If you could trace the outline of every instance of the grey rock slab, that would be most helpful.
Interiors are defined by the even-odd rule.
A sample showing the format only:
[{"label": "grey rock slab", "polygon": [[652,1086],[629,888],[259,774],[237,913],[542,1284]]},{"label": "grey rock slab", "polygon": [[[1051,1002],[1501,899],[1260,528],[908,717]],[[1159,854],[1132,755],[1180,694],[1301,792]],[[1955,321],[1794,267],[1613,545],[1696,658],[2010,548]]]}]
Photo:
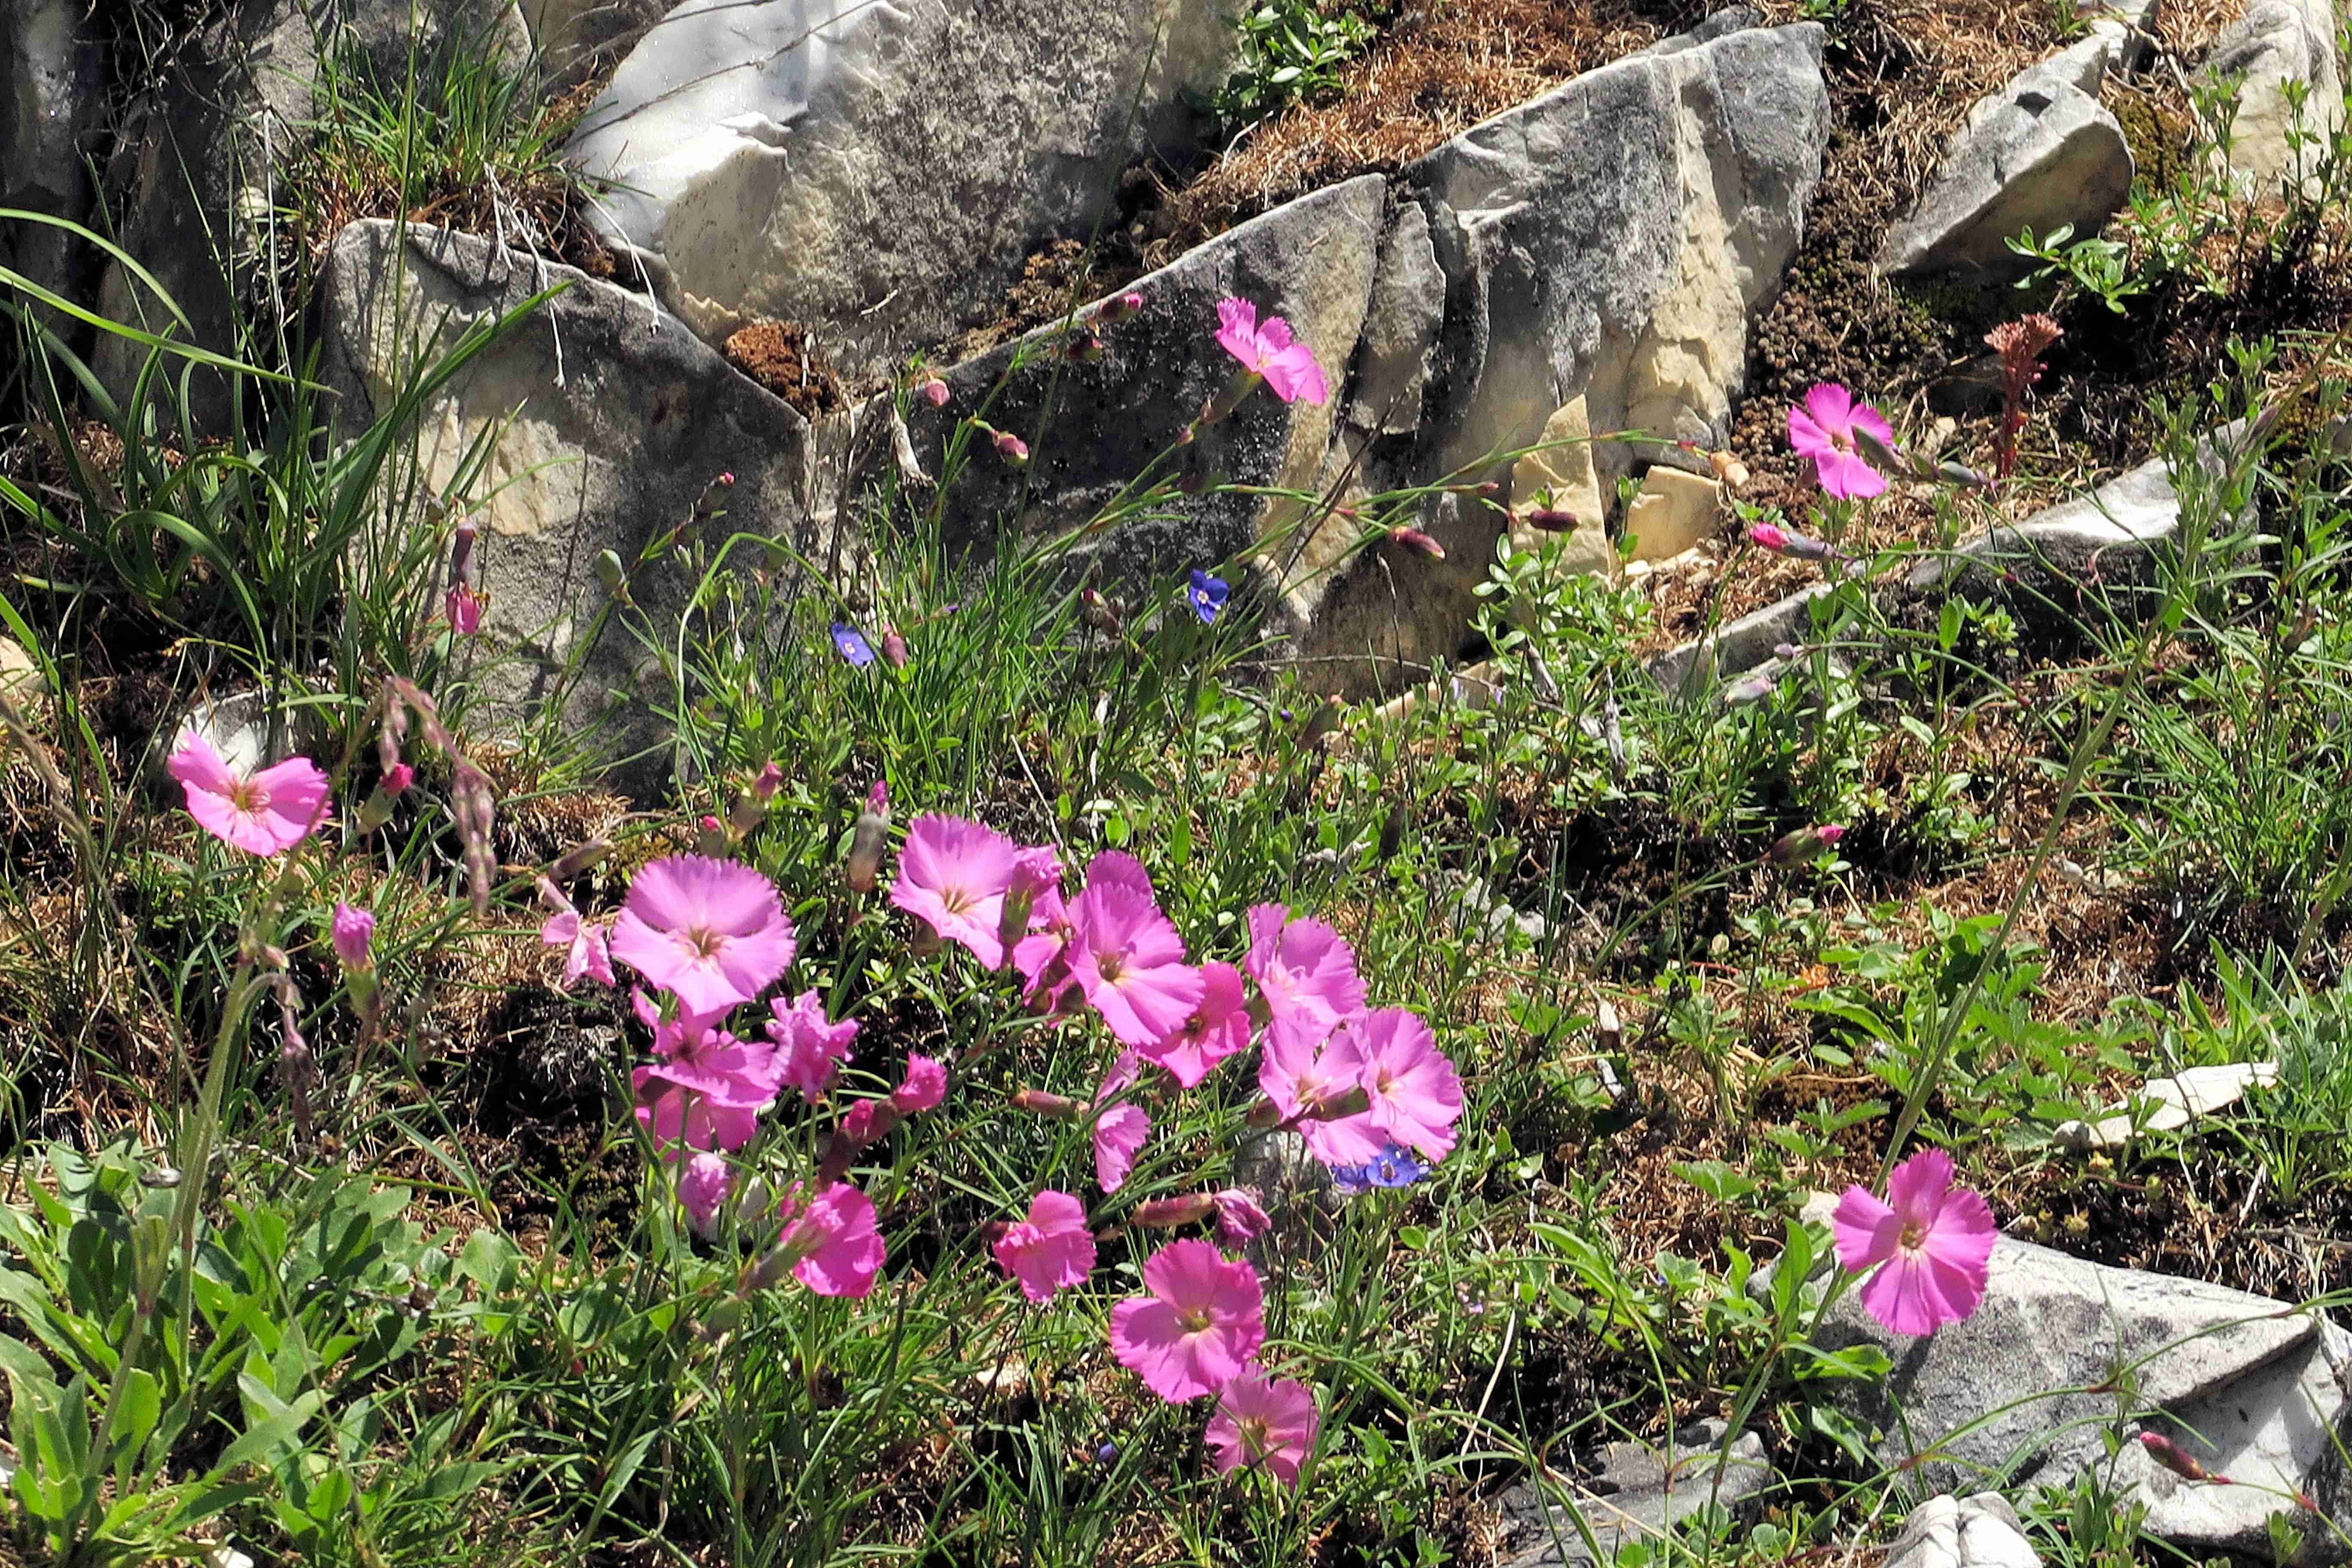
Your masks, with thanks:
[{"label": "grey rock slab", "polygon": [[1598,1477],[1567,1484],[1565,1500],[1528,1483],[1514,1487],[1497,1500],[1505,1517],[1505,1568],[1555,1568],[1597,1561],[1609,1561],[1620,1548],[1636,1542],[1655,1542],[1711,1503],[1739,1518],[1749,1514],[1776,1479],[1758,1434],[1743,1431],[1727,1446],[1725,1423],[1712,1418],[1681,1429],[1664,1444],[1621,1440],[1606,1445]]},{"label": "grey rock slab", "polygon": [[1981,1492],[1964,1498],[1942,1493],[1912,1510],[1900,1535],[1887,1549],[1882,1568],[2039,1568],[2040,1558],[2023,1534],[2017,1515],[2008,1500],[1995,1492]]},{"label": "grey rock slab", "polygon": [[1759,668],[1775,658],[1774,649],[1781,644],[1801,643],[1811,627],[1811,602],[1828,594],[1831,584],[1815,584],[1759,610],[1728,622],[1711,634],[1682,644],[1655,657],[1647,668],[1664,688],[1686,696]]},{"label": "grey rock slab", "polygon": [[883,369],[915,346],[950,337],[973,308],[995,300],[1042,241],[1087,234],[1105,210],[1121,169],[1148,150],[1181,159],[1202,131],[1191,102],[1223,79],[1237,38],[1219,6],[1192,0],[686,0],[638,41],[583,120],[569,153],[586,174],[609,182],[597,220],[609,238],[645,252],[671,308],[715,342],[754,316],[805,325],[835,362],[859,371]]},{"label": "grey rock slab", "polygon": [[[436,493],[451,489],[477,441],[493,439],[492,456],[463,497],[483,526],[477,556],[488,601],[480,638],[468,646],[491,725],[509,734],[541,718],[548,704],[575,737],[595,732],[606,757],[636,759],[615,781],[641,794],[656,793],[668,775],[667,729],[646,704],[667,690],[637,633],[671,647],[688,585],[674,562],[655,562],[632,578],[633,610],[613,609],[593,567],[604,549],[634,564],[656,538],[684,522],[708,485],[731,471],[721,538],[737,531],[790,539],[808,559],[824,560],[832,539],[815,505],[812,434],[800,414],[738,373],[682,325],[622,289],[550,265],[544,281],[570,287],[482,353],[427,403],[415,429],[415,465]],[[541,286],[531,258],[446,230],[411,229],[404,246],[388,222],[352,225],[333,243],[323,285],[323,379],[337,394],[338,435],[348,439],[394,403],[398,368],[436,355],[469,325],[519,305]],[[418,527],[416,508],[393,508],[379,527]],[[437,579],[420,589],[420,622],[437,605]]]},{"label": "grey rock slab", "polygon": [[[2336,1420],[2345,1399],[2326,1368],[2339,1336],[2304,1310],[2202,1281],[2102,1266],[2003,1237],[1990,1257],[1988,1290],[1973,1316],[1919,1338],[1895,1335],[1870,1317],[1849,1289],[1824,1316],[1814,1342],[1830,1351],[1868,1342],[1886,1352],[1894,1366],[1883,1384],[1839,1384],[1832,1394],[1847,1414],[1879,1429],[1878,1458],[1890,1467],[1934,1453],[1916,1468],[1925,1485],[1946,1489],[1995,1477],[2056,1482],[2106,1458],[2101,1434],[2117,1419],[2116,1394],[2069,1392],[2103,1387],[2127,1370],[2131,1404],[2196,1423],[2227,1461],[2320,1464],[2311,1438]],[[2178,1541],[2217,1545],[2186,1504],[2167,1511],[2165,1496],[2151,1486],[2151,1528]],[[2229,1529],[2279,1502],[2227,1500]],[[1807,1207],[1807,1217],[1825,1225],[1834,1201],[1823,1194]],[[2119,1474],[2144,1481],[2135,1444]]]},{"label": "grey rock slab", "polygon": [[[2344,80],[2336,50],[2343,25],[2332,0],[2252,0],[2242,17],[2217,38],[2197,79],[2211,85],[2235,77],[2240,82],[2228,158],[2229,169],[2260,192],[2268,193],[2293,180],[2315,195],[2319,187],[2319,163],[2329,138],[2347,122]],[[2301,83],[2307,93],[2299,127],[2288,97],[2290,84]],[[2313,139],[2297,147],[2294,141],[2296,132]]]},{"label": "grey rock slab", "polygon": [[[1511,482],[1508,453],[1538,444],[1553,417],[1580,399],[1590,428],[1721,444],[1745,371],[1748,319],[1776,289],[1801,236],[1805,205],[1818,179],[1830,120],[1818,26],[1739,29],[1671,53],[1634,56],[1601,68],[1466,132],[1394,176],[1400,197],[1422,205],[1448,287],[1446,317],[1420,433],[1409,452],[1369,464],[1362,489],[1463,478]],[[1446,549],[1444,561],[1402,560],[1382,550],[1328,563],[1334,578],[1296,647],[1318,677],[1349,693],[1410,683],[1415,668],[1458,648],[1507,515],[1499,505],[1445,494],[1432,502],[1418,525]],[[1622,441],[1599,441],[1591,450],[1603,492],[1643,454]]]},{"label": "grey rock slab", "polygon": [[2029,226],[2038,237],[2070,223],[2077,238],[2090,237],[2124,200],[2135,169],[2118,121],[2068,78],[2068,67],[2043,61],[2021,73],[1971,113],[1971,122],[1955,140],[1914,207],[1889,230],[1875,261],[1880,270],[1893,276],[1950,274],[1971,280],[2004,281],[2022,275],[2036,264],[2010,251],[2006,242]]},{"label": "grey rock slab", "polygon": [[[17,0],[0,13],[0,206],[35,211],[79,222],[90,216],[94,195],[85,159],[102,100],[105,76],[101,50],[85,23],[86,7],[73,0]],[[68,299],[78,296],[76,275],[82,251],[66,232],[52,226],[18,222],[0,229],[0,264]]]},{"label": "grey rock slab", "polygon": [[2137,1442],[2118,1456],[2115,1476],[2117,1487],[2136,1489],[2147,1503],[2147,1531],[2190,1550],[2268,1557],[2270,1517],[2284,1512],[2306,1538],[2299,1563],[2342,1561],[2346,1553],[2335,1532],[2304,1510],[2298,1499],[2311,1502],[2340,1529],[2352,1515],[2352,1496],[2342,1460],[2343,1446],[2352,1440],[2340,1368],[2352,1354],[2352,1337],[2330,1321],[2294,1351],[2220,1388],[2171,1405],[2147,1426],[2174,1438],[2211,1473],[2227,1477],[2231,1485],[2190,1482],[2157,1465]]},{"label": "grey rock slab", "polygon": [[[179,63],[128,118],[107,175],[111,209],[124,216],[119,240],[152,275],[190,320],[183,338],[221,353],[237,353],[237,325],[267,295],[266,231],[274,174],[288,167],[330,100],[323,96],[322,73],[340,53],[396,91],[415,60],[421,79],[440,70],[457,49],[481,51],[517,72],[530,68],[530,33],[510,0],[359,0],[330,11],[292,0],[244,0],[183,48]],[[140,321],[161,331],[170,314],[117,263],[106,268],[100,309],[113,321]],[[128,396],[150,353],[143,345],[102,333],[91,366],[115,397]],[[200,422],[215,428],[226,416],[226,384],[217,374],[201,370],[194,382]]]},{"label": "grey rock slab", "polygon": [[1352,381],[1349,419],[1360,429],[1375,435],[1409,435],[1419,427],[1434,352],[1444,318],[1447,282],[1432,243],[1426,214],[1419,205],[1407,204],[1397,213],[1381,247],[1377,272]]},{"label": "grey rock slab", "polygon": [[[1385,181],[1370,174],[1315,193],[1242,225],[1123,289],[1141,295],[1142,310],[1100,328],[1103,355],[1091,364],[1066,361],[1056,326],[946,371],[950,399],[940,410],[917,399],[908,421],[919,465],[935,479],[957,424],[986,405],[989,423],[1031,443],[1026,469],[1005,464],[982,441],[945,489],[950,536],[959,543],[992,541],[1000,522],[1015,521],[1029,533],[1060,532],[1087,522],[1165,451],[1232,379],[1237,363],[1214,340],[1220,300],[1236,295],[1286,321],[1333,384],[1327,404],[1285,403],[1262,386],[1176,455],[1162,473],[1192,472],[1210,481],[1313,490],[1332,442],[1343,368],[1364,331],[1383,232]],[[1354,534],[1336,521],[1313,536],[1299,536],[1296,504],[1275,497],[1213,493],[1180,498],[1084,545],[1079,563],[1097,570],[1108,591],[1133,593],[1230,560],[1248,562],[1259,548],[1282,559],[1257,566],[1255,587],[1279,616],[1308,617],[1321,582],[1303,563],[1354,545]],[[1297,606],[1285,603],[1278,585],[1286,568],[1299,580]]]}]

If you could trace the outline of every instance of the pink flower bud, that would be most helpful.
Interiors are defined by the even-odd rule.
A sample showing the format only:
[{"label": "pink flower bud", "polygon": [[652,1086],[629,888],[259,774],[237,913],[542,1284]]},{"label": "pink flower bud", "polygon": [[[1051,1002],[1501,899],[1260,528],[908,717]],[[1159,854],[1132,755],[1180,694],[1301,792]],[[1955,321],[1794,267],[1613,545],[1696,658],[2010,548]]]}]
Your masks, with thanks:
[{"label": "pink flower bud", "polygon": [[845,878],[852,890],[862,895],[872,892],[877,882],[881,860],[887,845],[890,819],[885,785],[878,780],[866,809],[859,814],[854,827],[851,847],[845,864]]},{"label": "pink flower bud", "polygon": [[1212,1194],[1201,1193],[1150,1200],[1139,1205],[1130,1216],[1130,1224],[1148,1228],[1175,1228],[1210,1219],[1216,1213],[1217,1200]]},{"label": "pink flower bud", "polygon": [[1024,1088],[1013,1090],[1009,1101],[1014,1109],[1064,1120],[1075,1120],[1084,1114],[1084,1108],[1069,1098]]},{"label": "pink flower bud", "polygon": [[1104,350],[1101,339],[1091,331],[1081,331],[1074,335],[1066,347],[1065,354],[1072,363],[1087,363],[1099,362],[1103,358]]},{"label": "pink flower bud", "polygon": [[1845,828],[1834,826],[1820,826],[1793,830],[1777,840],[1768,853],[1768,859],[1774,866],[1788,868],[1811,864],[1844,836]]},{"label": "pink flower bud", "polygon": [[1008,431],[994,431],[992,437],[992,443],[996,453],[1013,467],[1026,466],[1031,453],[1024,440]]},{"label": "pink flower bud", "polygon": [[885,662],[894,668],[905,668],[909,661],[909,652],[904,637],[892,626],[886,626],[882,637],[880,652]]},{"label": "pink flower bud", "polygon": [[856,1146],[863,1148],[877,1142],[895,1128],[900,1116],[890,1101],[862,1100],[853,1103],[843,1116],[840,1125],[841,1134]]},{"label": "pink flower bud", "polygon": [[763,803],[772,800],[779,790],[783,778],[783,773],[779,764],[770,760],[756,777],[751,786],[753,795]]},{"label": "pink flower bud", "polygon": [[947,383],[935,374],[927,374],[918,380],[913,389],[916,395],[936,409],[944,407],[950,399],[950,389]]},{"label": "pink flower bud", "polygon": [[1388,536],[1391,542],[1433,560],[1443,560],[1446,557],[1444,548],[1434,538],[1423,531],[1407,527],[1398,526],[1389,530]]},{"label": "pink flower bud", "polygon": [[413,767],[404,763],[394,764],[383,773],[379,786],[387,794],[396,797],[413,786],[415,775]]},{"label": "pink flower bud", "polygon": [[1227,1247],[1238,1249],[1270,1229],[1271,1220],[1252,1192],[1242,1188],[1227,1188],[1216,1194],[1216,1228],[1220,1242]]},{"label": "pink flower bud", "polygon": [[1747,531],[1747,539],[1758,547],[1776,553],[1785,552],[1789,544],[1789,537],[1785,531],[1775,525],[1765,523],[1750,524]]},{"label": "pink flower bud", "polygon": [[1560,533],[1573,531],[1579,525],[1579,516],[1571,510],[1552,507],[1543,507],[1530,510],[1521,515],[1521,521],[1528,526],[1540,531]]},{"label": "pink flower bud", "polygon": [[2155,1462],[2188,1480],[2224,1485],[2232,1484],[2227,1478],[2211,1473],[2192,1455],[2171,1438],[2153,1431],[2143,1431],[2138,1436],[2138,1441]]},{"label": "pink flower bud", "polygon": [[346,970],[362,970],[373,967],[372,940],[376,921],[373,912],[339,901],[334,908],[331,921],[331,941],[339,961]]}]

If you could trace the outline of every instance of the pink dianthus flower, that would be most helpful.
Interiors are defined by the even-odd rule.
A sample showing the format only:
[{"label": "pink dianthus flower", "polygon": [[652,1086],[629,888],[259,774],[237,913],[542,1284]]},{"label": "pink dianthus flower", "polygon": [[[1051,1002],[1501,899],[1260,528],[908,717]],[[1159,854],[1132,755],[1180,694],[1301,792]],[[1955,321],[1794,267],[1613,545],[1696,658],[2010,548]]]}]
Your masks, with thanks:
[{"label": "pink dianthus flower", "polygon": [[1813,459],[1822,489],[1836,500],[1866,499],[1884,493],[1889,482],[1860,453],[1854,433],[1859,427],[1885,449],[1893,448],[1893,428],[1874,407],[1856,401],[1849,389],[1838,384],[1816,384],[1788,413],[1790,445],[1800,454]]},{"label": "pink dianthus flower", "polygon": [[1244,1262],[1228,1260],[1210,1242],[1186,1238],[1160,1250],[1144,1264],[1142,1273],[1147,1294],[1124,1300],[1112,1309],[1109,1338],[1116,1357],[1165,1401],[1181,1403],[1215,1390],[1242,1371],[1264,1343],[1263,1289],[1255,1270]]},{"label": "pink dianthus flower", "polygon": [[1182,939],[1153,901],[1148,879],[1130,856],[1106,850],[1089,865],[1087,883],[1071,907],[1068,919],[1073,932],[1066,951],[1071,974],[1120,1044],[1133,1047],[1151,1047],[1181,1026],[1202,999],[1204,984],[1200,971],[1185,963]]},{"label": "pink dianthus flower", "polygon": [[262,857],[276,856],[309,837],[324,818],[329,805],[329,780],[309,758],[295,757],[248,775],[236,773],[201,733],[191,728],[165,763],[168,773],[184,786],[186,807],[201,826],[231,846]]},{"label": "pink dianthus flower", "polygon": [[714,1232],[721,1207],[734,1188],[734,1172],[724,1157],[715,1152],[702,1152],[690,1156],[677,1178],[677,1191],[693,1231],[707,1238]]},{"label": "pink dianthus flower", "polygon": [[1328,384],[1310,348],[1295,341],[1289,323],[1280,316],[1269,316],[1261,325],[1255,304],[1234,297],[1218,302],[1220,324],[1215,341],[1250,374],[1262,377],[1284,403],[1302,400],[1319,406],[1328,401]]},{"label": "pink dianthus flower", "polygon": [[1963,1321],[1975,1311],[1987,1286],[1989,1259],[1999,1234],[1985,1199],[1974,1191],[1953,1188],[1954,1165],[1947,1152],[1929,1148],[1896,1165],[1888,1180],[1891,1205],[1857,1185],[1850,1185],[1838,1202],[1832,1219],[1833,1238],[1840,1262],[1849,1271],[1877,1268],[1862,1289],[1861,1303],[1877,1321],[1896,1334],[1925,1335],[1946,1322]]},{"label": "pink dianthus flower", "polygon": [[1144,1056],[1166,1068],[1182,1088],[1197,1087],[1223,1059],[1246,1049],[1252,1034],[1243,975],[1233,964],[1212,960],[1202,965],[1202,996],[1192,1014],[1173,1031],[1150,1046],[1139,1047]]},{"label": "pink dianthus flower", "polygon": [[802,1284],[818,1295],[862,1299],[869,1294],[886,1256],[871,1199],[855,1186],[837,1181],[803,1206],[788,1195],[778,1246],[796,1257],[792,1271]]},{"label": "pink dianthus flower", "polygon": [[1059,1289],[1082,1284],[1097,1261],[1097,1244],[1087,1224],[1083,1205],[1072,1194],[1046,1188],[1033,1196],[1025,1220],[1010,1226],[992,1249],[997,1261],[1019,1283],[1025,1297],[1034,1303],[1045,1304]]},{"label": "pink dianthus flower", "polygon": [[795,952],[795,936],[772,882],[745,866],[699,856],[674,856],[650,863],[635,874],[610,939],[611,952],[657,985],[675,993],[688,1014],[718,1014],[753,998],[782,973]]},{"label": "pink dianthus flower", "polygon": [[772,1020],[764,1028],[776,1049],[779,1082],[795,1088],[807,1103],[814,1105],[825,1094],[839,1065],[854,1058],[849,1044],[859,1032],[860,1024],[855,1020],[829,1023],[816,990],[810,989],[788,1004],[781,997],[771,999]]},{"label": "pink dianthus flower", "polygon": [[982,824],[966,819],[930,815],[916,818],[909,827],[890,896],[891,903],[926,921],[940,938],[961,942],[989,969],[1000,968],[1005,957],[999,931],[1003,899],[1015,875],[1017,847],[1012,839]]},{"label": "pink dianthus flower", "polygon": [[1423,1019],[1405,1008],[1382,1008],[1341,1026],[1354,1038],[1365,1062],[1360,1080],[1370,1097],[1371,1124],[1395,1143],[1418,1150],[1433,1161],[1442,1160],[1454,1145],[1454,1126],[1462,1114],[1464,1101],[1459,1079],[1452,1062],[1435,1045],[1433,1033]]},{"label": "pink dianthus flower", "polygon": [[909,1054],[902,1082],[890,1097],[893,1107],[902,1114],[912,1114],[931,1110],[940,1103],[945,1094],[946,1074],[944,1064],[935,1059],[919,1054]]},{"label": "pink dianthus flower", "polygon": [[1312,1047],[1340,1021],[1363,1010],[1365,993],[1350,946],[1327,923],[1310,919],[1288,920],[1286,907],[1276,904],[1252,905],[1246,916],[1252,945],[1243,965],[1256,983],[1274,1033]]},{"label": "pink dianthus flower", "polygon": [[[1311,1153],[1328,1167],[1360,1166],[1380,1157],[1388,1141],[1373,1121],[1363,1080],[1367,1065],[1360,1041],[1345,1029],[1315,1043],[1274,1029],[1264,1041],[1259,1077],[1260,1089],[1286,1122],[1295,1123]],[[1327,1112],[1353,1097],[1365,1097],[1366,1110],[1335,1116]]]},{"label": "pink dianthus flower", "polygon": [[1221,1475],[1241,1468],[1262,1466],[1285,1486],[1296,1489],[1302,1463],[1312,1450],[1319,1421],[1313,1391],[1296,1380],[1270,1381],[1255,1370],[1244,1370],[1228,1382],[1220,1392],[1216,1411],[1206,1428],[1205,1438]]}]

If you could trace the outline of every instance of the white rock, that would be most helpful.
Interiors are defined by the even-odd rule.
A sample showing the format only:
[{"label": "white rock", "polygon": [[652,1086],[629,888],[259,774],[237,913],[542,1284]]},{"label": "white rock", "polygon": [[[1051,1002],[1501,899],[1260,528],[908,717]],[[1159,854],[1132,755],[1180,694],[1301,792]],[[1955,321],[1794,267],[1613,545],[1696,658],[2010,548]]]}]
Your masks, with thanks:
[{"label": "white rock", "polygon": [[2011,1503],[1995,1492],[1980,1492],[1964,1499],[1946,1493],[1931,1499],[1913,1510],[1901,1535],[1888,1548],[1882,1568],[2039,1568],[2040,1558],[2024,1536]]},{"label": "white rock", "polygon": [[2029,226],[2038,237],[2070,223],[2077,238],[2089,237],[2122,202],[2131,184],[2134,165],[2117,121],[2068,77],[2105,72],[2104,59],[2071,58],[2032,66],[1976,108],[1912,210],[1889,230],[1876,258],[1879,269],[1890,275],[1953,274],[1970,279],[2006,280],[2031,269],[2035,263],[2011,251],[2006,242]]},{"label": "white rock", "polygon": [[2149,1102],[2137,1118],[2128,1105],[2093,1121],[2069,1121],[2053,1129],[2053,1140],[2067,1147],[2105,1149],[2126,1144],[2137,1131],[2173,1131],[2189,1125],[2197,1118],[2211,1115],[2241,1100],[2249,1086],[2274,1086],[2280,1074],[2277,1062],[2210,1065],[2189,1068],[2177,1075],[2147,1081],[2137,1098]]},{"label": "white rock", "polygon": [[1186,97],[1220,80],[1236,37],[1215,5],[1162,0],[685,0],[635,46],[584,118],[569,151],[586,174],[611,181],[597,220],[609,239],[636,246],[654,260],[667,303],[714,342],[752,316],[778,317],[811,327],[837,363],[877,369],[914,345],[948,337],[973,306],[996,299],[1042,239],[1089,231],[1129,160],[1149,148],[1181,151],[1197,129]]},{"label": "white rock", "polygon": [[1718,532],[1722,496],[1719,482],[1660,464],[1650,469],[1627,512],[1626,529],[1633,539],[1634,560],[1661,562],[1684,554]]},{"label": "white rock", "polygon": [[[2332,0],[2252,0],[2242,18],[2220,36],[2200,73],[2200,81],[2216,82],[2233,76],[2242,78],[2228,159],[2229,168],[2262,193],[2273,191],[2285,180],[2300,180],[2306,191],[2317,193],[2317,165],[2329,139],[2346,121],[2344,81],[2335,51],[2341,26]],[[2307,139],[2299,151],[2289,143],[2296,126],[2286,94],[2289,83],[2305,83],[2308,92],[2299,129]]]}]

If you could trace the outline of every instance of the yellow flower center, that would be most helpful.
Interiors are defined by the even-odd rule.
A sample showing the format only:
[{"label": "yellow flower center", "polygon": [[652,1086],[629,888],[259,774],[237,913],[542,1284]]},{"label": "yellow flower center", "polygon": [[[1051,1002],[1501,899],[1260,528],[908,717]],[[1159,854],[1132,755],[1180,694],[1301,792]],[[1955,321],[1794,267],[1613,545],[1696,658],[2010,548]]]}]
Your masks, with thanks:
[{"label": "yellow flower center", "polygon": [[1898,1247],[1908,1252],[1916,1252],[1923,1247],[1927,1232],[1927,1226],[1914,1218],[1905,1224],[1898,1236]]}]

